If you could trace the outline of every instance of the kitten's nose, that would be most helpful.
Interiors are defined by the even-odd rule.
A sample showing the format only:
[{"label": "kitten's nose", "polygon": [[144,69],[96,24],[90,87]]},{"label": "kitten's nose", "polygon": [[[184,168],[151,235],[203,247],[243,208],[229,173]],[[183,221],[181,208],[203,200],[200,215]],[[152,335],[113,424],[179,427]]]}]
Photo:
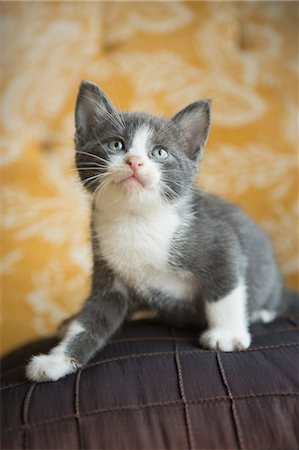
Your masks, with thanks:
[{"label": "kitten's nose", "polygon": [[126,162],[131,168],[134,172],[137,171],[138,168],[144,164],[144,163],[141,157],[137,156],[130,156],[126,161]]}]

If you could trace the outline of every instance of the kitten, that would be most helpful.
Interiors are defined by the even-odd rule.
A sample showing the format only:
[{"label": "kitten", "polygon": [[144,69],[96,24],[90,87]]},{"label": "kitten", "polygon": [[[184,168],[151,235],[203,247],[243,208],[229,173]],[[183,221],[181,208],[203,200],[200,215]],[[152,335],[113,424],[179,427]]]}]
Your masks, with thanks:
[{"label": "kitten", "polygon": [[200,344],[207,349],[230,351],[245,349],[250,345],[249,321],[270,321],[280,312],[282,287],[281,277],[268,240],[262,230],[235,206],[215,196],[196,190],[193,186],[210,128],[210,100],[201,100],[189,105],[170,119],[157,117],[142,113],[118,112],[107,97],[94,83],[82,82],[76,103],[76,163],[82,182],[88,191],[93,194],[92,215],[93,274],[91,292],[80,312],[69,322],[63,339],[50,353],[33,357],[27,368],[27,378],[37,381],[57,380],[85,364],[111,337],[133,311],[146,307],[155,311],[158,317],[178,324],[193,323],[207,327],[200,337]]}]

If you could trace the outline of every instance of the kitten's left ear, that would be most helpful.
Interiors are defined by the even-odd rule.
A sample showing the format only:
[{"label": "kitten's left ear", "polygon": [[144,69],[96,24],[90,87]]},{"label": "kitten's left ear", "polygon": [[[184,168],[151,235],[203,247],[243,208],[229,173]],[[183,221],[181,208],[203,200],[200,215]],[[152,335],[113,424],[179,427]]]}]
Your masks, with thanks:
[{"label": "kitten's left ear", "polygon": [[82,81],[77,98],[75,112],[75,116],[76,136],[83,141],[90,139],[92,139],[94,130],[105,121],[109,121],[111,125],[117,128],[123,127],[122,121],[118,112],[115,108],[110,100],[100,88],[94,83],[87,81]]},{"label": "kitten's left ear", "polygon": [[192,103],[180,111],[171,119],[184,133],[188,142],[188,148],[187,153],[190,159],[194,160],[197,159],[201,159],[204,146],[208,136],[210,127],[210,112],[211,100],[205,99]]}]

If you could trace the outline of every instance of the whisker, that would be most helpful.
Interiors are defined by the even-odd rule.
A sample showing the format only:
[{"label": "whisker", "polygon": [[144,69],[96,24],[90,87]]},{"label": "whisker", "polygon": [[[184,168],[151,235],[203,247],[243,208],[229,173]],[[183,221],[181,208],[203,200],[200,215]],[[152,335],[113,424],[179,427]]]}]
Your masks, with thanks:
[{"label": "whisker", "polygon": [[163,182],[167,182],[167,181],[172,183],[177,186],[181,188],[182,186],[183,185],[169,178],[167,178],[163,177]]},{"label": "whisker", "polygon": [[84,162],[80,162],[76,163],[77,166],[84,165],[84,166],[87,165],[85,166],[89,165],[93,165],[99,167],[103,167],[103,165],[98,163],[99,162],[93,161],[88,161]]},{"label": "whisker", "polygon": [[95,180],[100,180],[98,179],[103,178],[107,176],[109,174],[105,173],[103,174],[99,174],[89,177],[86,179],[82,181],[83,186],[84,185],[88,183],[89,182],[94,179]]},{"label": "whisker", "polygon": [[102,169],[97,166],[92,166],[90,167],[80,167],[76,169],[73,170],[79,170],[77,171],[84,170],[95,170]]},{"label": "whisker", "polygon": [[117,203],[118,203],[121,198],[119,196],[114,202],[110,203],[110,207]]},{"label": "whisker", "polygon": [[[169,186],[164,183],[161,184],[163,184],[163,188],[166,188],[167,191],[167,188],[171,195],[173,195],[175,197],[177,195],[175,191]],[[166,197],[166,199],[170,200],[165,195],[162,191],[162,196]]]},{"label": "whisker", "polygon": [[175,180],[172,176],[169,175],[168,177],[167,174],[164,173],[162,177],[164,179],[170,180],[171,181],[178,182],[178,181],[177,177]]},{"label": "whisker", "polygon": [[93,195],[93,197],[94,199],[96,195],[100,195],[105,191],[107,187],[111,182],[111,180],[107,179],[108,180],[104,180],[104,182],[99,185],[96,189]]},{"label": "whisker", "polygon": [[182,174],[182,171],[178,169],[172,168],[170,168],[161,172],[164,174],[166,174],[170,172],[174,173],[173,172],[177,173]]},{"label": "whisker", "polygon": [[99,156],[92,153],[87,152],[83,151],[81,151],[77,150],[77,154],[78,153],[90,156],[95,158],[96,159],[100,160],[101,161],[105,161],[103,162],[107,163],[107,161]]},{"label": "whisker", "polygon": [[65,173],[72,173],[80,171],[89,171],[87,170],[94,171],[99,171],[107,168],[105,166],[101,167],[97,166],[92,166],[90,167],[79,167],[71,169],[65,171]]},{"label": "whisker", "polygon": [[86,179],[82,181],[82,183],[84,186],[92,180],[99,179],[99,175],[97,175],[95,176],[89,177]]},{"label": "whisker", "polygon": [[85,167],[77,167],[71,170],[93,170],[102,171],[102,172],[107,170],[107,166],[89,166]]}]

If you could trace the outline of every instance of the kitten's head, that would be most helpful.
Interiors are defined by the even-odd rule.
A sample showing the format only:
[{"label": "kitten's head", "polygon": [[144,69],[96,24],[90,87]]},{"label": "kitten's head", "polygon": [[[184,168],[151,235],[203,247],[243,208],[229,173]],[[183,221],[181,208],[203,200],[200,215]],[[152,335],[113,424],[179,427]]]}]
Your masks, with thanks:
[{"label": "kitten's head", "polygon": [[210,119],[210,100],[200,100],[189,105],[170,119],[158,117],[143,113],[119,112],[107,97],[95,84],[88,82],[82,82],[77,99],[75,119],[76,123],[76,163],[83,184],[90,191],[103,196],[108,195],[134,202],[151,202],[160,201],[173,202],[185,195],[189,190],[197,174],[198,166],[209,131]]}]

